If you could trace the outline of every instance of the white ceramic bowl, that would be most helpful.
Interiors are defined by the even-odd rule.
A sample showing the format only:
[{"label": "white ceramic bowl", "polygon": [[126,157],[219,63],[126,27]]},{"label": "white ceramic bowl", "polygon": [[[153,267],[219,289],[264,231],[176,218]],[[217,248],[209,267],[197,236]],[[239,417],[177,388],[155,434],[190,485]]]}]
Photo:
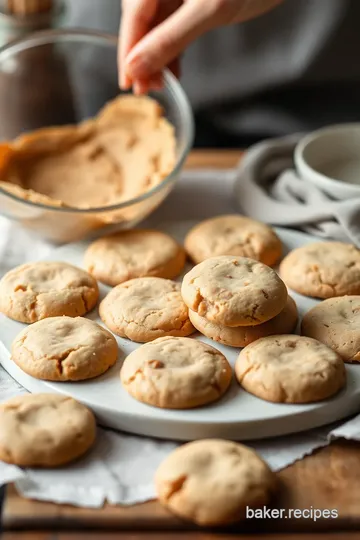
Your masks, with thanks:
[{"label": "white ceramic bowl", "polygon": [[341,200],[360,197],[360,123],[355,123],[331,126],[315,131],[301,139],[295,150],[294,158],[297,171],[301,177],[311,182],[335,199]]}]

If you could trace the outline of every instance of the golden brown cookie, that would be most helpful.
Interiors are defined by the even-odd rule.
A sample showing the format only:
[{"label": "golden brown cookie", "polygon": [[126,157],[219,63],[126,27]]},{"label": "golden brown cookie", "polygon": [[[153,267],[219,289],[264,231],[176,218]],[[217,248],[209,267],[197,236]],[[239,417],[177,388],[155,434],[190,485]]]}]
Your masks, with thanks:
[{"label": "golden brown cookie", "polygon": [[161,278],[147,277],[130,280],[113,288],[101,303],[99,311],[103,321],[110,330],[120,336],[136,342],[148,342],[160,337],[169,336],[185,337],[196,331],[189,319],[188,309],[181,297],[180,284],[173,281]]},{"label": "golden brown cookie", "polygon": [[296,327],[298,315],[296,304],[292,298],[288,295],[287,303],[284,309],[275,317],[264,323],[254,326],[228,327],[217,325],[209,321],[204,317],[199,316],[196,312],[189,310],[189,317],[192,323],[197,330],[207,337],[225,345],[233,347],[244,347],[260,338],[272,335],[287,334],[293,332]]},{"label": "golden brown cookie", "polygon": [[338,353],[345,362],[360,362],[360,296],[345,296],[325,300],[317,305],[305,314],[301,326],[301,333],[306,336],[316,339],[329,347]]},{"label": "golden brown cookie", "polygon": [[184,300],[188,307],[199,315],[216,324],[232,327],[243,326],[252,326],[263,323],[273,318],[284,309],[287,299],[287,288],[273,269],[259,262],[247,258],[231,256],[219,256],[204,261],[196,266],[186,274],[183,280],[181,292]]},{"label": "golden brown cookie", "polygon": [[74,460],[84,454],[95,442],[96,430],[95,418],[91,411],[86,407],[70,397],[58,394],[25,394],[11,399],[0,405],[0,460],[23,467],[57,467]]},{"label": "golden brown cookie", "polygon": [[131,353],[124,361],[120,375],[123,386],[135,399],[156,407],[174,409],[187,409],[207,404],[219,399],[225,392],[230,385],[232,374],[231,368],[225,357],[216,349],[204,343],[190,338],[164,337],[141,346]]},{"label": "golden brown cookie", "polygon": [[0,311],[12,319],[26,323],[32,323],[45,318],[64,315],[72,317],[82,316],[92,309],[96,305],[99,295],[97,282],[92,276],[83,270],[66,263],[47,261],[26,264],[16,267],[3,276],[0,282]]},{"label": "golden brown cookie", "polygon": [[104,283],[114,286],[134,278],[151,276],[172,279],[178,276],[184,268],[186,257],[183,248],[170,236],[162,232],[154,230],[129,230],[99,239],[92,243],[87,250],[85,256],[85,266],[90,273]]},{"label": "golden brown cookie", "polygon": [[12,360],[26,373],[38,379],[54,381],[78,381],[93,378],[102,374],[115,364],[118,354],[118,348],[117,343],[113,335],[95,322],[85,318],[54,317],[37,322],[21,331],[12,344]]},{"label": "golden brown cookie", "polygon": [[221,255],[231,255],[247,257],[264,263],[270,266],[274,265],[281,257],[282,249],[282,245],[280,240],[274,231],[268,226],[255,220],[239,215],[225,215],[215,217],[207,220],[200,223],[190,230],[185,239],[185,249],[192,260],[197,264],[209,258]]},{"label": "golden brown cookie", "polygon": [[346,380],[346,373],[343,361],[339,355],[323,344],[311,338],[291,335],[281,335],[262,338],[250,344],[242,350],[235,364],[235,371],[237,379],[243,388],[258,397],[267,401],[287,403],[306,403],[319,401],[331,397],[344,387]]},{"label": "golden brown cookie", "polygon": [[276,477],[262,459],[253,450],[235,442],[215,439],[206,439],[189,443],[181,446],[171,453],[161,464],[157,470],[155,478],[156,491],[160,502],[167,508],[180,517],[194,522],[202,526],[210,526],[223,525],[241,520],[246,517],[246,507],[257,508],[267,505],[277,487]]},{"label": "golden brown cookie", "polygon": [[360,251],[354,245],[338,242],[316,242],[298,248],[290,252],[280,264],[280,274],[282,278],[289,287],[300,294],[317,298],[328,298],[346,295],[353,295],[360,294]]}]

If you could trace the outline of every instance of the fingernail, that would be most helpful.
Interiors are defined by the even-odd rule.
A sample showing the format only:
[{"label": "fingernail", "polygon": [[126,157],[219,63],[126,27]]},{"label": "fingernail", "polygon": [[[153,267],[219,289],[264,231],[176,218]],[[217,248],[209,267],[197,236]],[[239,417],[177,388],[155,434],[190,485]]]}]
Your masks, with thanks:
[{"label": "fingernail", "polygon": [[121,80],[119,81],[119,85],[120,89],[126,91],[130,89],[132,85],[131,86],[131,82],[127,79],[125,80]]},{"label": "fingernail", "polygon": [[132,78],[144,78],[151,73],[151,66],[145,55],[140,52],[133,50],[129,54],[126,59],[126,71],[130,74]]}]

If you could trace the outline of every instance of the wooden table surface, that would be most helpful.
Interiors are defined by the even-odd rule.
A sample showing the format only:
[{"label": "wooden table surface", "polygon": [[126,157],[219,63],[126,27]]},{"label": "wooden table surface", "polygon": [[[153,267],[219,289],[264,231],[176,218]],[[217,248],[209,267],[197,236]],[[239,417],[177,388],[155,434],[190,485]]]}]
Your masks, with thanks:
[{"label": "wooden table surface", "polygon": [[[62,540],[109,539],[126,538],[130,540],[164,540],[168,538],[194,540],[228,540],[241,531],[243,538],[257,540],[267,533],[266,538],[293,540],[301,540],[305,533],[314,532],[318,540],[328,538],[327,531],[333,531],[332,540],[360,540],[360,443],[338,441],[278,473],[280,488],[278,499],[274,503],[274,507],[288,509],[337,509],[338,519],[320,519],[315,522],[310,519],[291,519],[249,520],[237,527],[221,531],[201,530],[172,516],[155,501],[130,507],[106,506],[101,509],[85,509],[28,500],[19,497],[12,485],[7,488],[2,517],[3,540]],[[234,166],[242,153],[235,151],[214,151],[193,151],[187,163],[187,167],[209,167],[226,168]]]}]

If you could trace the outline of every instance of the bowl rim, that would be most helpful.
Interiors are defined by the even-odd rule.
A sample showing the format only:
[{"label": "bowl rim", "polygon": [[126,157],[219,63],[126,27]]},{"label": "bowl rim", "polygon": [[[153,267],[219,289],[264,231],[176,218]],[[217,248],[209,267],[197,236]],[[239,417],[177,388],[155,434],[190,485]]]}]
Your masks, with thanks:
[{"label": "bowl rim", "polygon": [[294,155],[294,161],[298,171],[304,170],[307,176],[312,183],[317,183],[328,189],[333,188],[345,192],[360,193],[360,185],[353,184],[333,178],[322,173],[313,168],[305,158],[304,153],[307,147],[312,143],[328,135],[332,135],[340,137],[343,132],[349,133],[356,130],[360,132],[360,122],[349,122],[347,123],[329,125],[313,131],[301,138],[295,148]]},{"label": "bowl rim", "polygon": [[[164,69],[163,73],[165,84],[168,90],[179,104],[180,108],[183,112],[183,116],[186,144],[184,148],[178,157],[172,171],[158,184],[144,193],[136,197],[117,204],[106,206],[87,208],[65,207],[53,206],[24,199],[0,187],[0,194],[10,198],[20,203],[34,207],[56,212],[84,214],[89,214],[109,212],[126,208],[146,200],[162,190],[176,177],[181,170],[189,152],[193,144],[195,131],[193,112],[187,96],[179,82],[175,77],[168,69]],[[71,37],[80,41],[87,40],[94,38],[105,44],[112,44],[117,46],[118,42],[118,38],[114,35],[98,31],[79,28],[70,28],[72,29],[47,30],[35,32],[11,42],[0,48],[0,61],[13,54],[26,49],[29,42],[36,46],[47,44],[51,43],[56,38],[66,38]]]}]

